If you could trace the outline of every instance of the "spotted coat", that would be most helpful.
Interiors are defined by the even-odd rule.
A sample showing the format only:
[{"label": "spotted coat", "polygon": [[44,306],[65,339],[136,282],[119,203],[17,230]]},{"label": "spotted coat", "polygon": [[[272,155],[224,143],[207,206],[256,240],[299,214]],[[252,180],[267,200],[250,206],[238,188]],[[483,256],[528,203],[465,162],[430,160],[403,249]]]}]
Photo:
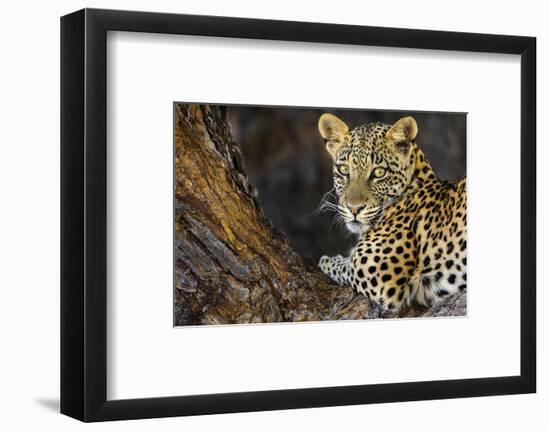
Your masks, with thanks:
[{"label": "spotted coat", "polygon": [[338,202],[334,206],[339,216],[350,230],[358,235],[358,241],[348,256],[322,257],[319,263],[320,269],[341,285],[350,287],[388,309],[399,309],[402,305],[416,303],[429,307],[444,297],[467,288],[467,201],[466,178],[455,181],[442,181],[438,179],[424,154],[415,142],[417,127],[413,118],[409,117],[400,120],[392,126],[380,123],[368,124],[349,131],[345,123],[330,114],[325,114],[320,118],[319,127],[334,162],[334,188]]}]

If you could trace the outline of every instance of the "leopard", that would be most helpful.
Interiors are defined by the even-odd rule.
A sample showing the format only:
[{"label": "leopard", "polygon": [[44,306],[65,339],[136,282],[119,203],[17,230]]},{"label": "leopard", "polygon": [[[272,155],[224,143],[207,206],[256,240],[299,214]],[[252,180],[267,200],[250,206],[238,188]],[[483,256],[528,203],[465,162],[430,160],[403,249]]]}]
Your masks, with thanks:
[{"label": "leopard", "polygon": [[333,210],[336,216],[356,239],[348,255],[321,256],[318,267],[339,286],[350,287],[357,293],[367,297],[384,310],[398,311],[410,306],[433,307],[445,298],[467,290],[467,176],[456,180],[440,180],[417,142],[418,124],[412,116],[402,117],[392,124],[377,122],[369,123],[350,129],[345,122],[327,111],[318,119],[318,129],[332,160],[333,174],[333,203],[326,199],[322,204]]}]

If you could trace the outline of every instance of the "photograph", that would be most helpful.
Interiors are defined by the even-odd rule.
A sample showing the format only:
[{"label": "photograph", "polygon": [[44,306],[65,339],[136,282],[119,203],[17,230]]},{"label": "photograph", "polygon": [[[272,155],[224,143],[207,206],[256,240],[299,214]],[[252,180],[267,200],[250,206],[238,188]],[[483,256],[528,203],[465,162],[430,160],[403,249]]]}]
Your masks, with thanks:
[{"label": "photograph", "polygon": [[460,316],[467,317],[467,113],[449,112],[205,104],[174,102],[174,326],[180,326]]}]

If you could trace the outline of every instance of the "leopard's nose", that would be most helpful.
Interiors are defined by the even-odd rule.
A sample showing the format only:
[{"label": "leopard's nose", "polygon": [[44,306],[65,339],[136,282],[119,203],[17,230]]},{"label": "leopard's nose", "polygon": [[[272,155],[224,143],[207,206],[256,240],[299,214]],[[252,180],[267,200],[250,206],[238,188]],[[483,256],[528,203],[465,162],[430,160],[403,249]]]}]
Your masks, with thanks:
[{"label": "leopard's nose", "polygon": [[358,206],[354,206],[348,205],[348,208],[352,214],[353,215],[355,216],[361,212],[365,207],[364,205]]}]

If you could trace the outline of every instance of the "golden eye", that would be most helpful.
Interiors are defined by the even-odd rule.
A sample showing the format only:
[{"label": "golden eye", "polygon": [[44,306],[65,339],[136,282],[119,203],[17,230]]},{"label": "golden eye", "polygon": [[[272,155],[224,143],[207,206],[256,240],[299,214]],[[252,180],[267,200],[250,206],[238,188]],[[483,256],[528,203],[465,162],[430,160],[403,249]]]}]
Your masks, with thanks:
[{"label": "golden eye", "polygon": [[378,167],[373,170],[373,177],[378,178],[379,178],[383,177],[386,173],[386,169],[382,167]]},{"label": "golden eye", "polygon": [[337,171],[342,175],[347,176],[349,175],[349,168],[347,165],[341,164],[336,166]]}]

